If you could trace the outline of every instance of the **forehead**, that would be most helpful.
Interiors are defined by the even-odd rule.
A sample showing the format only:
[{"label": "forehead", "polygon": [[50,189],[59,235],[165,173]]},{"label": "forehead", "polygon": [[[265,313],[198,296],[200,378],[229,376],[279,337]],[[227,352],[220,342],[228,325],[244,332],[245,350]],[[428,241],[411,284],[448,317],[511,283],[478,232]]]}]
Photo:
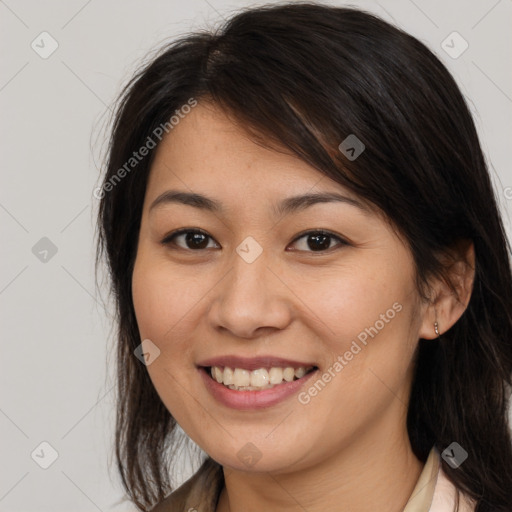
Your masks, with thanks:
[{"label": "forehead", "polygon": [[322,178],[320,173],[283,148],[279,151],[266,148],[251,140],[243,128],[232,120],[219,108],[210,104],[199,103],[164,137],[158,148],[152,170],[163,179],[167,178],[168,170],[186,172],[190,179],[200,178],[203,183],[213,177],[217,180],[227,178],[253,181],[256,177],[270,174],[277,178],[288,174],[296,179]]},{"label": "forehead", "polygon": [[353,193],[312,167],[285,148],[268,148],[254,141],[243,128],[218,107],[212,104],[199,102],[163,139],[157,150],[148,181],[148,195],[155,197],[166,189],[181,189],[221,197],[237,198],[257,195],[269,198],[323,191],[336,192],[353,199],[358,200]]}]

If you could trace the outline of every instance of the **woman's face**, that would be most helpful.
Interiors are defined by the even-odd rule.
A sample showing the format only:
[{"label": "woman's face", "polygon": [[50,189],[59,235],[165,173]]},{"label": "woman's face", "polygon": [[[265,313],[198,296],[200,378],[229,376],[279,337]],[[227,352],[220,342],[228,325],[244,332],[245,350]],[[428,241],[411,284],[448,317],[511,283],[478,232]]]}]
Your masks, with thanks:
[{"label": "woman's face", "polygon": [[[133,300],[143,348],[149,355],[147,370],[162,401],[187,434],[218,462],[234,469],[277,472],[307,467],[355,447],[373,449],[381,442],[406,443],[406,407],[413,369],[411,362],[426,311],[415,290],[412,255],[379,215],[364,207],[352,193],[292,155],[263,148],[252,141],[220,111],[200,102],[163,140],[157,151],[147,185],[133,279]],[[290,198],[314,194],[337,194],[348,199],[320,201]],[[228,384],[253,385],[256,389],[229,389]],[[221,383],[210,377],[210,365]],[[192,193],[209,199],[194,200]],[[172,231],[187,230],[171,238]]]}]

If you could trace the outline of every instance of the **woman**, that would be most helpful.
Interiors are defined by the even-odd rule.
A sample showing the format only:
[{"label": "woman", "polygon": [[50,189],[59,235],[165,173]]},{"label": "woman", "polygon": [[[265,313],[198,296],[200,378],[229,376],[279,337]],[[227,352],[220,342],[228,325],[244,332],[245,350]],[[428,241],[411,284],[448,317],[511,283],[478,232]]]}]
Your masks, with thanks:
[{"label": "woman", "polygon": [[[503,512],[512,510],[512,450],[507,415],[512,369],[512,283],[507,241],[473,121],[460,91],[442,63],[418,40],[372,15],[358,10],[294,2],[250,9],[232,17],[218,33],[195,33],[174,42],[135,76],[122,95],[114,121],[106,175],[95,195],[100,198],[98,258],[106,256],[118,313],[118,407],[116,454],[125,489],[141,511],[327,510],[432,512],[453,511]],[[169,483],[169,464],[174,464],[178,425],[208,455],[198,472],[177,491]]]}]

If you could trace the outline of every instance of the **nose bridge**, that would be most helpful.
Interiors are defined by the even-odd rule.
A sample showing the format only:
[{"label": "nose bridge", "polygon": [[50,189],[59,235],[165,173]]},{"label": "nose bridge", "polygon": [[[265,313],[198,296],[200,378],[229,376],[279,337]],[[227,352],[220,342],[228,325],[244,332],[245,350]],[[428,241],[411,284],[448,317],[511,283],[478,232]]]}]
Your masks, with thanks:
[{"label": "nose bridge", "polygon": [[236,248],[231,259],[231,270],[220,285],[215,302],[210,311],[212,321],[219,327],[221,326],[229,330],[235,335],[241,337],[250,337],[255,330],[261,327],[268,327],[283,328],[289,320],[289,310],[285,296],[283,287],[272,271],[268,268],[271,264],[270,255],[253,237],[247,237]]},{"label": "nose bridge", "polygon": [[255,312],[261,307],[271,291],[267,289],[271,285],[268,281],[271,273],[267,267],[269,264],[269,254],[268,250],[264,251],[263,248],[253,237],[249,236],[240,243],[235,249],[232,259],[232,274],[226,283],[225,300],[231,300],[235,302],[237,308],[251,310]]}]

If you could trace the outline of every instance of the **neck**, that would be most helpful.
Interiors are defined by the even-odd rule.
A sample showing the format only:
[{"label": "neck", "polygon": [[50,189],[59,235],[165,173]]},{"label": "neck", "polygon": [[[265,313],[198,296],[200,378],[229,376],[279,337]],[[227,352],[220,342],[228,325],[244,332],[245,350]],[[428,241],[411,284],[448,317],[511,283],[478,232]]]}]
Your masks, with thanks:
[{"label": "neck", "polygon": [[[352,440],[330,456],[299,471],[257,473],[237,471],[224,467],[225,486],[222,490],[216,512],[254,512],[264,510],[283,510],[287,512],[318,512],[328,510],[349,510],[353,512],[368,512],[376,510],[383,512],[395,512],[404,508],[415,486],[424,465],[413,454],[405,426],[405,412],[397,415],[395,409],[365,433],[358,433],[357,439]],[[403,408],[403,404],[396,400],[394,406]]]}]

